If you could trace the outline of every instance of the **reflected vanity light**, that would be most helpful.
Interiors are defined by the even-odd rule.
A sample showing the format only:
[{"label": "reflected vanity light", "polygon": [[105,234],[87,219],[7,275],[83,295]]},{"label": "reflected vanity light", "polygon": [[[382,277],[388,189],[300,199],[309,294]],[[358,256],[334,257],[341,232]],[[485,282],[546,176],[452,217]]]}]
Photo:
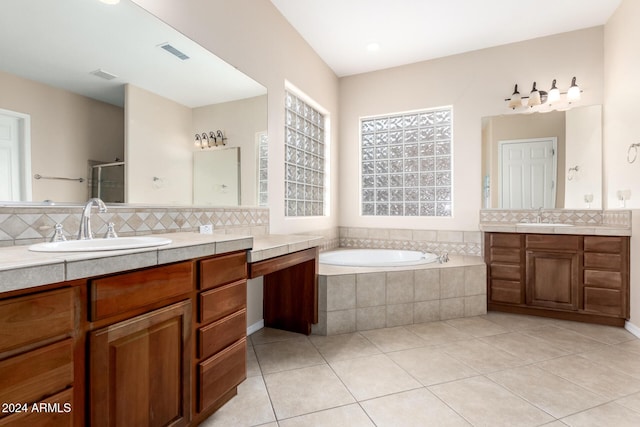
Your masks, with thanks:
[{"label": "reflected vanity light", "polygon": [[556,109],[561,110],[566,109],[571,103],[579,101],[581,96],[582,91],[576,82],[576,77],[573,77],[569,89],[565,92],[561,92],[556,83],[556,79],[553,80],[549,91],[538,90],[536,86],[537,82],[533,82],[532,89],[528,96],[521,96],[518,90],[518,85],[514,85],[514,91],[510,98],[505,99],[508,103],[508,108],[513,110],[525,107],[529,107],[530,111],[538,111],[542,112]]},{"label": "reflected vanity light", "polygon": [[195,140],[194,145],[198,148],[204,149],[216,147],[220,145],[225,146],[226,144],[227,137],[224,136],[224,133],[222,130],[210,131],[207,135],[206,131],[200,134],[198,133],[195,134]]}]

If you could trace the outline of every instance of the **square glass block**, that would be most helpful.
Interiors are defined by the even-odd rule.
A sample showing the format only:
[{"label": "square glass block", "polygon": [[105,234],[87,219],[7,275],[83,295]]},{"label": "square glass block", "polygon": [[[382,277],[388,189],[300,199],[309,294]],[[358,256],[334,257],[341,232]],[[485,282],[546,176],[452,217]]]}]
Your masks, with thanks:
[{"label": "square glass block", "polygon": [[405,188],[404,193],[404,200],[407,201],[418,201],[419,195],[419,193],[418,188]]},{"label": "square glass block", "polygon": [[436,180],[435,184],[438,186],[450,186],[452,183],[451,176],[451,172],[437,172],[436,175]]},{"label": "square glass block", "polygon": [[436,111],[435,114],[436,123],[450,123],[451,121],[451,113],[449,109],[444,110]]},{"label": "square glass block", "polygon": [[293,127],[295,126],[295,114],[291,111],[287,110],[285,113],[285,122],[286,126]]},{"label": "square glass block", "polygon": [[365,215],[375,215],[375,205],[372,203],[363,203],[362,208],[362,214]]},{"label": "square glass block", "polygon": [[375,184],[375,180],[374,175],[364,175],[362,178],[362,187],[365,188],[373,188]]},{"label": "square glass block", "polygon": [[288,145],[294,145],[295,143],[295,131],[294,131],[288,127],[286,127],[285,130],[285,143]]},{"label": "square glass block", "polygon": [[288,216],[296,216],[297,212],[296,207],[296,201],[292,200],[289,200],[285,203],[287,203],[287,207],[286,214]]},{"label": "square glass block", "polygon": [[418,172],[419,167],[419,163],[417,158],[410,158],[404,160],[404,171],[407,172]]},{"label": "square glass block", "polygon": [[435,119],[434,112],[424,112],[426,113],[421,113],[419,117],[419,124],[421,127],[424,126],[431,126],[435,123]]},{"label": "square glass block", "polygon": [[450,156],[441,156],[436,158],[436,167],[438,171],[444,171],[451,170],[451,160]]},{"label": "square glass block", "polygon": [[296,170],[295,181],[299,183],[303,183],[305,178],[305,172],[304,168],[301,167],[297,167]]},{"label": "square glass block", "polygon": [[294,146],[298,149],[303,149],[304,141],[304,136],[300,133],[296,131],[294,131]]},{"label": "square glass block", "polygon": [[408,115],[405,115],[404,118],[403,127],[406,128],[410,128],[417,127],[419,122],[418,118],[418,114],[412,114]]},{"label": "square glass block", "polygon": [[375,200],[375,191],[372,189],[364,189],[362,192],[362,201],[365,202],[374,202]]},{"label": "square glass block", "polygon": [[393,145],[389,147],[389,158],[393,159],[396,158],[402,158],[403,156],[404,150],[402,145]]},{"label": "square glass block", "polygon": [[450,140],[451,138],[451,127],[447,125],[448,126],[437,126],[436,129],[436,140]]},{"label": "square glass block", "polygon": [[403,216],[404,214],[404,207],[403,203],[391,203],[390,206],[389,214],[392,216]]},{"label": "square glass block", "polygon": [[391,130],[395,130],[402,129],[403,125],[403,117],[401,116],[393,116],[395,117],[390,117],[388,120],[388,129]]},{"label": "square glass block", "polygon": [[362,170],[363,174],[373,174],[374,172],[374,162],[366,162],[366,161],[362,163]]},{"label": "square glass block", "polygon": [[447,202],[438,202],[436,205],[436,216],[451,216],[451,204]]},{"label": "square glass block", "polygon": [[266,193],[268,190],[268,181],[260,181],[259,184],[259,192],[262,193]]},{"label": "square glass block", "polygon": [[423,172],[430,172],[435,170],[435,168],[436,162],[434,157],[422,157],[424,158],[420,158],[420,171]]},{"label": "square glass block", "polygon": [[424,142],[419,144],[419,153],[421,157],[435,156],[435,143],[431,142]]},{"label": "square glass block", "polygon": [[387,129],[388,118],[381,118],[379,119],[375,119],[374,123],[375,125],[375,131],[378,132],[386,131]]},{"label": "square glass block", "polygon": [[439,201],[451,201],[451,189],[447,187],[445,188],[437,188],[436,191],[436,200]]},{"label": "square glass block", "polygon": [[401,144],[403,141],[403,132],[401,131],[395,131],[393,132],[389,132],[388,137],[388,143],[391,144]]},{"label": "square glass block", "polygon": [[402,159],[394,159],[389,161],[389,169],[391,173],[402,173],[404,169],[404,163]]},{"label": "square glass block", "polygon": [[417,173],[405,173],[404,178],[404,186],[407,187],[417,187],[419,184],[419,174]]},{"label": "square glass block", "polygon": [[389,199],[389,190],[387,189],[377,189],[375,190],[376,194],[376,202],[387,202]]},{"label": "square glass block", "polygon": [[394,188],[390,189],[390,201],[395,202],[399,202],[403,201],[403,190],[400,188]]},{"label": "square glass block", "polygon": [[296,212],[297,216],[305,216],[305,204],[303,201],[299,201],[296,205]]},{"label": "square glass block", "polygon": [[302,107],[302,111],[301,113],[303,117],[307,118],[311,117],[310,116],[311,109],[305,102]]},{"label": "square glass block", "polygon": [[376,188],[385,188],[389,187],[389,180],[388,175],[384,174],[381,174],[376,176]]},{"label": "square glass block", "polygon": [[375,173],[378,174],[383,174],[388,173],[389,169],[389,162],[386,160],[377,160],[379,161],[375,161]]},{"label": "square glass block", "polygon": [[268,178],[268,169],[264,168],[265,169],[260,169],[259,176],[260,178],[258,179],[263,180],[267,180]]},{"label": "square glass block", "polygon": [[423,203],[420,203],[420,215],[423,216],[435,216],[436,211],[435,204],[436,203],[427,202]]},{"label": "square glass block", "polygon": [[404,139],[405,143],[414,143],[418,141],[418,130],[416,129],[408,129],[410,130],[405,130],[404,135]]},{"label": "square glass block", "polygon": [[420,129],[418,134],[418,138],[420,142],[427,142],[434,141],[435,139],[435,130],[431,127],[427,127],[429,128],[424,128]]},{"label": "square glass block", "polygon": [[417,203],[407,203],[405,204],[404,215],[407,216],[419,216],[419,204]]},{"label": "square glass block", "polygon": [[450,142],[438,142],[436,145],[436,154],[437,156],[441,156],[450,155],[451,153],[451,146]]},{"label": "square glass block", "polygon": [[286,164],[286,171],[285,180],[290,181],[295,181],[296,171],[296,169],[294,165],[290,164]]},{"label": "square glass block", "polygon": [[435,173],[431,172],[421,172],[420,175],[420,186],[423,187],[431,187],[436,185],[436,178]]},{"label": "square glass block", "polygon": [[290,182],[286,182],[286,198],[289,199],[295,199],[297,194],[296,185],[295,183]]},{"label": "square glass block", "polygon": [[362,137],[362,146],[365,147],[371,147],[374,145],[375,141],[375,135],[373,134],[364,134]]},{"label": "square glass block", "polygon": [[375,215],[378,216],[388,216],[389,214],[389,204],[387,203],[376,203],[375,208]]},{"label": "square glass block", "polygon": [[294,116],[294,121],[293,126],[297,132],[298,132],[302,133],[304,120],[303,118],[297,115]]},{"label": "square glass block", "polygon": [[268,202],[268,194],[266,193],[260,193],[259,196],[259,203],[261,206],[265,206]]},{"label": "square glass block", "polygon": [[378,145],[386,145],[388,144],[389,136],[386,132],[382,133],[376,133],[375,136],[375,144]]},{"label": "square glass block", "polygon": [[302,184],[297,184],[296,189],[296,197],[294,197],[298,200],[305,200],[305,194],[304,185]]},{"label": "square glass block", "polygon": [[405,143],[404,148],[404,157],[418,157],[419,153],[418,144],[412,143]]},{"label": "square glass block", "polygon": [[432,202],[436,200],[436,192],[435,188],[431,187],[432,188],[424,188],[424,187],[419,189],[419,196],[420,202]]},{"label": "square glass block", "polygon": [[380,146],[376,147],[375,152],[376,159],[387,159],[388,157],[388,147],[389,146],[385,145],[384,146]]},{"label": "square glass block", "polygon": [[265,155],[261,155],[259,159],[259,168],[263,169],[267,169],[268,167],[268,160]]},{"label": "square glass block", "polygon": [[316,209],[314,209],[314,203],[308,202],[306,202],[305,205],[305,216],[315,216],[316,214]]},{"label": "square glass block", "polygon": [[286,109],[290,109],[294,108],[295,102],[295,96],[290,93],[291,92],[285,91],[285,107]]},{"label": "square glass block", "polygon": [[403,175],[401,174],[391,174],[390,177],[389,181],[390,187],[403,187],[404,185]]}]

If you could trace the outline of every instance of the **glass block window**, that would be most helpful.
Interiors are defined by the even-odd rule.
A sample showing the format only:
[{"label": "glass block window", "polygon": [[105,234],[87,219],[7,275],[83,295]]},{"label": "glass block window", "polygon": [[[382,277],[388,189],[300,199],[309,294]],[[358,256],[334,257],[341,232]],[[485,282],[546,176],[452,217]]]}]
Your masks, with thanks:
[{"label": "glass block window", "polygon": [[258,156],[258,202],[259,206],[268,206],[268,139],[267,132],[261,132],[257,134]]},{"label": "glass block window", "polygon": [[286,91],[285,110],[285,216],[317,216],[324,215],[325,201],[325,191],[324,187],[325,177],[325,115],[289,91]]},{"label": "glass block window", "polygon": [[361,178],[362,216],[411,216],[448,217],[452,215],[452,107],[445,107],[429,110],[361,119]]}]

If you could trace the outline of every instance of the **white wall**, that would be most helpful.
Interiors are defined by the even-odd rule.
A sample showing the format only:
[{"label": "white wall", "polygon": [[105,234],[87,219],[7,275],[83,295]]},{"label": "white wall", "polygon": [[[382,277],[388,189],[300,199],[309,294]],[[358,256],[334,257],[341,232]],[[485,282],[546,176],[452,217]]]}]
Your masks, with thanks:
[{"label": "white wall", "polygon": [[192,109],[132,85],[127,85],[125,89],[125,200],[130,203],[186,205],[192,204],[193,150]]},{"label": "white wall", "polygon": [[561,34],[379,71],[347,77],[340,79],[340,189],[340,226],[399,227],[397,218],[360,217],[359,212],[359,117],[449,105],[453,105],[454,171],[454,218],[401,218],[403,228],[466,230],[477,230],[481,203],[481,117],[509,113],[504,99],[510,96],[514,83],[519,83],[521,93],[529,92],[532,82],[537,80],[539,89],[548,88],[554,78],[558,80],[558,85],[566,91],[574,75],[583,90],[582,105],[603,104],[603,27],[589,29]]},{"label": "white wall", "polygon": [[284,98],[285,79],[290,82],[313,99],[331,114],[331,150],[330,165],[331,195],[335,201],[338,193],[338,79],[332,71],[283,17],[269,0],[182,0],[134,0],[135,2],[263,85],[268,89],[269,179],[270,232],[275,233],[291,233],[327,229],[338,226],[337,203],[332,203],[328,217],[302,218],[284,218]]},{"label": "white wall", "polygon": [[[631,198],[626,206],[633,208],[633,222],[634,234],[631,240],[631,323],[640,328],[640,265],[638,258],[640,251],[640,189],[640,159],[633,164],[627,163],[627,151],[630,144],[640,142],[640,124],[637,103],[640,98],[640,85],[637,80],[640,73],[640,59],[637,43],[640,38],[640,3],[636,0],[623,0],[620,6],[606,24],[604,33],[605,61],[604,87],[605,91],[604,112],[604,176],[607,206],[615,209],[618,205],[615,192],[622,189],[631,189]],[[640,329],[635,330],[640,333]]]}]

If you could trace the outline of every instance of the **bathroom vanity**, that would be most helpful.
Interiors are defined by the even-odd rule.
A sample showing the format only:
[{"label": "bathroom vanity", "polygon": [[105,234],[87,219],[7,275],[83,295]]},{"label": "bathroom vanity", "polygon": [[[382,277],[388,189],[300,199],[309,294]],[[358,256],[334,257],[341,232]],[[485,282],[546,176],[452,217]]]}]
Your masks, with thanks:
[{"label": "bathroom vanity", "polygon": [[[251,237],[209,236],[205,238],[193,233],[171,234],[174,243],[162,248],[76,254],[36,254],[19,247],[2,249],[6,264],[21,255],[23,264],[14,269],[0,271],[0,399],[1,405],[0,426],[81,425],[196,425],[236,394],[236,386],[246,378],[246,309],[247,251],[252,245]],[[39,285],[41,281],[57,277],[58,268],[63,276],[82,275],[81,270],[89,276]]]},{"label": "bathroom vanity", "polygon": [[521,232],[487,232],[485,236],[485,261],[487,265],[487,287],[488,309],[502,311],[546,316],[564,319],[622,326],[629,317],[629,236],[617,236],[560,234],[544,234]]}]

